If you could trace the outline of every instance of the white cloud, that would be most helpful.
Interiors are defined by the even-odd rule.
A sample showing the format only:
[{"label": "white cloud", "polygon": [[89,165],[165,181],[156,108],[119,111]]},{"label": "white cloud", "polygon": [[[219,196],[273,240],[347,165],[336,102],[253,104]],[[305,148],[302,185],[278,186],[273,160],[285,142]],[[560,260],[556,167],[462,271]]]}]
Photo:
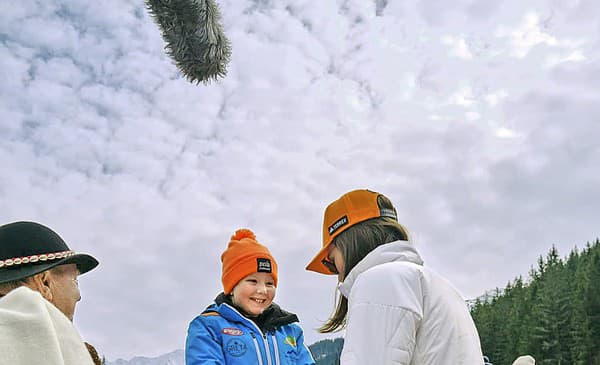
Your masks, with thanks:
[{"label": "white cloud", "polygon": [[515,137],[515,133],[513,130],[503,127],[501,127],[496,130],[496,135],[501,138],[510,138]]},{"label": "white cloud", "polygon": [[442,44],[448,45],[451,49],[451,55],[457,57],[465,59],[472,59],[473,56],[468,47],[467,43],[464,38],[447,35],[442,37]]}]

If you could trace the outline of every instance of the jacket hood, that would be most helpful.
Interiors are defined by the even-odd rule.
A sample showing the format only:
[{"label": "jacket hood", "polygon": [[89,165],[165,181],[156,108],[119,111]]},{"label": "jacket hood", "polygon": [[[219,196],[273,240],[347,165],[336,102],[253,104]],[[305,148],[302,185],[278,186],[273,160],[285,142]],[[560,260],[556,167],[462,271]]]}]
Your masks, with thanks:
[{"label": "jacket hood", "polygon": [[350,272],[343,282],[339,284],[338,288],[344,297],[348,298],[352,287],[357,277],[362,273],[375,266],[387,263],[400,261],[413,263],[419,265],[423,265],[423,261],[413,244],[408,241],[403,241],[396,241],[379,246],[364,257]]}]

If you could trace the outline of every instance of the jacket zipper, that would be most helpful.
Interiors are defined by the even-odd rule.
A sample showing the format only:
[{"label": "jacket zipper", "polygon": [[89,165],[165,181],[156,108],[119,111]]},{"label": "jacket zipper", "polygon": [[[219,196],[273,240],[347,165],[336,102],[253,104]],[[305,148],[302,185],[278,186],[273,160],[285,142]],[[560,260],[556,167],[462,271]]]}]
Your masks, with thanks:
[{"label": "jacket zipper", "polygon": [[261,352],[259,347],[258,342],[254,333],[255,332],[250,332],[255,348],[257,355],[259,363],[259,365],[263,365],[262,361],[262,357]]},{"label": "jacket zipper", "polygon": [[[267,365],[272,365],[272,362],[268,345],[267,337],[257,325],[252,321],[243,316],[239,311],[228,304],[224,303],[223,305],[225,305],[238,314],[242,318],[249,323],[255,328],[256,328],[263,338],[263,342],[266,353],[267,361]],[[260,352],[260,348],[257,340],[253,332],[250,332],[253,339],[259,360],[259,365],[263,365],[262,360],[262,356]],[[275,349],[276,347],[275,340],[274,342]]]},{"label": "jacket zipper", "polygon": [[272,365],[272,362],[270,352],[268,345],[268,342],[266,334],[263,334],[264,346],[266,351],[267,361],[268,365]]},{"label": "jacket zipper", "polygon": [[280,357],[278,349],[277,341],[276,340],[274,332],[273,334],[272,332],[271,336],[274,347],[275,357],[275,365],[280,365],[280,360],[279,362]]}]

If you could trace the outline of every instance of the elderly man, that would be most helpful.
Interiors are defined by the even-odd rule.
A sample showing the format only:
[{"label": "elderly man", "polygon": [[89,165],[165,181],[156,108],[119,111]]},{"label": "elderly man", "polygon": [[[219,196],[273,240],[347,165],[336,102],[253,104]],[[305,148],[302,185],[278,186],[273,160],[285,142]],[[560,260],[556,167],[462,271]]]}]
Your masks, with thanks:
[{"label": "elderly man", "polygon": [[76,303],[81,299],[77,277],[82,274],[91,270],[98,265],[98,261],[90,255],[77,253],[71,250],[60,236],[49,228],[35,222],[14,222],[0,227],[0,364],[17,365],[91,365],[99,360],[92,358],[95,351],[91,346],[89,352],[72,323]]}]

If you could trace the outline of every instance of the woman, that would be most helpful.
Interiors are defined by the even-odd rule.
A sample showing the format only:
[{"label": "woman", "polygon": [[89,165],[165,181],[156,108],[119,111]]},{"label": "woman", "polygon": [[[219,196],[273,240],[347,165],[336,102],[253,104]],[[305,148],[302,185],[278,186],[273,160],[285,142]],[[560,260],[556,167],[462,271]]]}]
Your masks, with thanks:
[{"label": "woman", "polygon": [[346,328],[345,341],[341,357],[341,365],[391,364],[432,365],[436,364],[471,365],[484,364],[478,334],[464,300],[446,280],[423,266],[423,262],[415,248],[408,239],[408,234],[404,227],[398,223],[396,210],[388,198],[381,194],[367,190],[356,190],[345,194],[326,208],[323,225],[323,247],[309,264],[306,270],[338,275],[340,296],[334,313],[321,328],[320,332],[327,333]]},{"label": "woman", "polygon": [[239,229],[231,238],[228,247],[222,255],[222,282],[224,290],[204,312],[193,320],[189,326],[185,353],[186,365],[212,364],[233,365],[250,364],[313,365],[314,361],[308,349],[304,344],[303,332],[300,326],[296,315],[285,311],[273,302],[277,285],[277,264],[267,248],[256,241],[254,233],[247,229]]}]

